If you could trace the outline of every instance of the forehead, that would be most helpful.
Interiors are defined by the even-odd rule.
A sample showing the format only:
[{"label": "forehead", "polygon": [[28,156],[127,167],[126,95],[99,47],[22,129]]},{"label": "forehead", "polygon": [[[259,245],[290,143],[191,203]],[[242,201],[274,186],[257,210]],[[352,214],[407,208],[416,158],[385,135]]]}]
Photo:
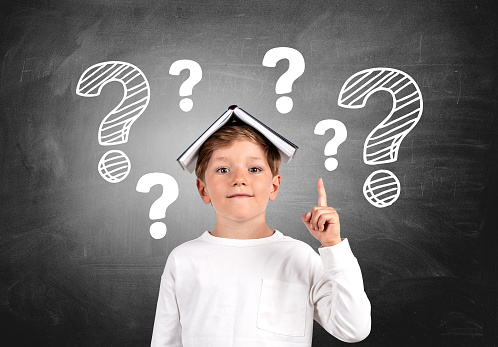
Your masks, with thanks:
[{"label": "forehead", "polygon": [[226,159],[234,158],[257,159],[266,159],[266,157],[262,147],[258,144],[252,141],[248,140],[236,140],[228,146],[219,148],[214,150],[210,159],[210,161]]}]

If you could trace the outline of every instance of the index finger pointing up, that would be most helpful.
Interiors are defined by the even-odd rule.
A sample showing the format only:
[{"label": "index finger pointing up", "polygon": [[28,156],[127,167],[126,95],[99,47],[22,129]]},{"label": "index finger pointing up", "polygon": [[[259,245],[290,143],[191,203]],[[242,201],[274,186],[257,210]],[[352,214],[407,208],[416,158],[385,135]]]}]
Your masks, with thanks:
[{"label": "index finger pointing up", "polygon": [[326,207],[327,205],[327,198],[325,189],[324,184],[322,178],[319,178],[318,183],[318,206]]}]

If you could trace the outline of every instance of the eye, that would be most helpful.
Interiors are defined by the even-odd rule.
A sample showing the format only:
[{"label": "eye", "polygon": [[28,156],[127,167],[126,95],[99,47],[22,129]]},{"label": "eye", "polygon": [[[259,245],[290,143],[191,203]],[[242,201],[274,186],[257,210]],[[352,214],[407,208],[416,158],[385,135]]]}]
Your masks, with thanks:
[{"label": "eye", "polygon": [[250,168],[249,171],[249,172],[254,173],[258,173],[262,171],[262,169],[258,167],[252,167],[254,168]]},{"label": "eye", "polygon": [[216,172],[224,174],[224,173],[228,173],[229,172],[228,168],[224,167],[220,167],[222,168],[218,168],[216,171]]}]

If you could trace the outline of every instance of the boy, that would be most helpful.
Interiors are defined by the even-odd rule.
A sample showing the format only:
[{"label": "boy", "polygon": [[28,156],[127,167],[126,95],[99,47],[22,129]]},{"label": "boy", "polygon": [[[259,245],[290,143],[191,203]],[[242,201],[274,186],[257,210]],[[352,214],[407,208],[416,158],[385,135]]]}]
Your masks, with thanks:
[{"label": "boy", "polygon": [[212,205],[216,216],[216,225],[213,231],[206,231],[197,239],[184,243],[173,250],[169,256],[162,276],[151,346],[216,347],[247,347],[270,346],[294,347],[311,346],[312,340],[313,319],[317,320],[327,331],[342,341],[355,342],[363,340],[370,332],[370,303],[364,291],[360,268],[350,249],[347,239],[341,239],[338,215],[333,208],[327,206],[326,194],[322,179],[318,181],[318,205],[302,216],[302,221],[314,237],[323,244],[319,249],[320,256],[307,244],[283,235],[280,231],[269,228],[264,220],[268,201],[275,201],[281,183],[280,166],[280,153],[272,143],[253,128],[245,124],[227,124],[212,135],[201,147],[196,165],[197,188],[204,203]]}]

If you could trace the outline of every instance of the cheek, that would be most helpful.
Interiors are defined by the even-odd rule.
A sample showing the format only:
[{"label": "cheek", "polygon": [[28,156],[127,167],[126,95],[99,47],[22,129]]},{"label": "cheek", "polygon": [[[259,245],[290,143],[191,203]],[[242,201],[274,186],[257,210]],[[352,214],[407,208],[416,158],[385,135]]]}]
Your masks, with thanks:
[{"label": "cheek", "polygon": [[266,180],[268,181],[262,182],[258,185],[258,190],[266,195],[268,195],[271,193],[273,185],[271,180]]}]

